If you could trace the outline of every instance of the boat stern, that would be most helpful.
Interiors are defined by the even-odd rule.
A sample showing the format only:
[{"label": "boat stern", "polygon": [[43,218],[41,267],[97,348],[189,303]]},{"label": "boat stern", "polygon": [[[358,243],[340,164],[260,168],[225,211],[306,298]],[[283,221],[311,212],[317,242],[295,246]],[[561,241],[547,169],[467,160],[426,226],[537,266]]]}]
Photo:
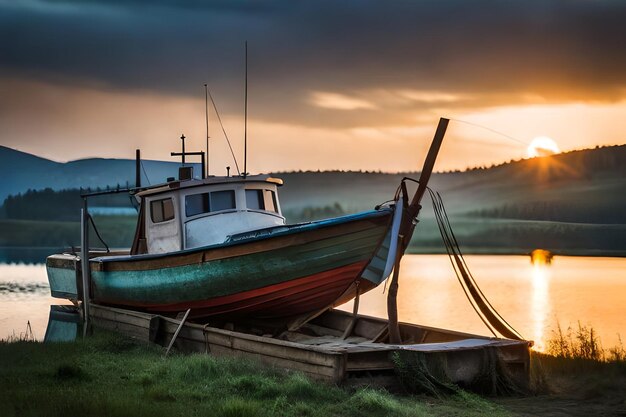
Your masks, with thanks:
[{"label": "boat stern", "polygon": [[73,300],[77,300],[79,292],[80,272],[80,259],[78,256],[69,254],[56,254],[49,256],[46,260],[46,269],[52,297]]}]

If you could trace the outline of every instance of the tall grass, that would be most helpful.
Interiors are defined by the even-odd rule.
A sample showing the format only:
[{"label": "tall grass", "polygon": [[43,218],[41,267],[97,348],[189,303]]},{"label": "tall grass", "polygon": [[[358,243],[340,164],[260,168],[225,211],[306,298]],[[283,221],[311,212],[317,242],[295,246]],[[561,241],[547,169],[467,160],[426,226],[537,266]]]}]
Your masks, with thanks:
[{"label": "tall grass", "polygon": [[552,331],[552,337],[548,340],[546,353],[559,358],[574,359],[578,359],[602,362],[622,362],[626,361],[626,352],[620,336],[618,334],[618,344],[612,348],[604,349],[596,332],[592,326],[582,325],[579,320],[575,329],[570,326],[564,332],[559,322],[557,325],[557,329]]},{"label": "tall grass", "polygon": [[27,321],[27,323],[25,331],[17,333],[13,329],[13,333],[4,339],[0,339],[0,342],[12,343],[19,342],[34,342],[36,339],[31,326],[30,321]]}]

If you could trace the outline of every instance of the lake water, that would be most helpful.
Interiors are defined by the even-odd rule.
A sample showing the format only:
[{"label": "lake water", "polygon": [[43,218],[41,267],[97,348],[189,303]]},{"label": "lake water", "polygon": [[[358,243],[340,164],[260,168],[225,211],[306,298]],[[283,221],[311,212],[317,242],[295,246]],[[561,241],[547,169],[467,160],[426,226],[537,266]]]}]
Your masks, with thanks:
[{"label": "lake water", "polygon": [[[584,325],[591,325],[598,333],[605,348],[618,344],[618,333],[626,339],[626,258],[555,257],[551,265],[532,265],[528,256],[466,256],[467,262],[478,284],[491,303],[508,322],[526,338],[535,341],[537,349],[542,349],[558,322],[564,330],[569,326],[576,327],[579,321]],[[432,326],[488,335],[488,331],[470,306],[454,274],[447,255],[406,255],[401,266],[400,287],[398,302],[400,320]],[[45,333],[50,304],[68,304],[67,301],[50,298],[44,265],[0,264],[0,339],[25,332],[28,320],[36,338],[42,339]],[[381,286],[362,296],[360,313],[386,317],[386,294]],[[350,303],[341,307],[347,310],[353,309]]]}]

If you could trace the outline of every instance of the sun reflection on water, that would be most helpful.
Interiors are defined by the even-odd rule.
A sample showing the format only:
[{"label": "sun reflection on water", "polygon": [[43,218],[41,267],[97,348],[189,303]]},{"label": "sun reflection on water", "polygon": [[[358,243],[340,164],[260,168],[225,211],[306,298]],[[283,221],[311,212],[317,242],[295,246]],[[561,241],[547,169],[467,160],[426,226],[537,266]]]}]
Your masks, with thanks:
[{"label": "sun reflection on water", "polygon": [[546,337],[547,320],[550,308],[549,297],[550,265],[543,262],[534,262],[532,266],[532,298],[531,303],[533,326],[533,339],[535,343],[534,349],[540,351],[545,351]]}]

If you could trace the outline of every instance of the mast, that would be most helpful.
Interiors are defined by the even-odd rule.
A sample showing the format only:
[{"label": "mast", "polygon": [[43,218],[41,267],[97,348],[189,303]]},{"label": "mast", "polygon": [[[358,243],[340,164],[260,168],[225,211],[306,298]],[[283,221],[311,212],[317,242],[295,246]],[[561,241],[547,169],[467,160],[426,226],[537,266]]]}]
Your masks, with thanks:
[{"label": "mast", "polygon": [[140,189],[141,185],[141,154],[140,149],[136,149],[136,153],[135,174],[135,187]]},{"label": "mast", "polygon": [[[420,175],[418,188],[415,193],[407,211],[407,222],[409,223],[404,225],[407,230],[404,230],[406,239],[404,247],[407,247],[412,236],[415,225],[413,221],[418,215],[421,208],[420,202],[426,191],[434,166],[436,160],[450,120],[446,118],[440,118],[436,131]],[[401,225],[400,233],[404,232]]]},{"label": "mast", "polygon": [[[208,99],[208,87],[206,83],[204,84],[205,90],[205,110],[206,132],[206,172],[203,176],[208,177],[209,175],[209,171],[210,167],[209,162],[209,122]],[[204,164],[204,157],[203,162]],[[204,169],[203,172],[204,174]]]},{"label": "mast", "polygon": [[243,177],[245,178],[247,175],[247,121],[248,99],[248,50],[247,45],[249,44],[245,40],[245,74],[244,109],[244,168]]}]

